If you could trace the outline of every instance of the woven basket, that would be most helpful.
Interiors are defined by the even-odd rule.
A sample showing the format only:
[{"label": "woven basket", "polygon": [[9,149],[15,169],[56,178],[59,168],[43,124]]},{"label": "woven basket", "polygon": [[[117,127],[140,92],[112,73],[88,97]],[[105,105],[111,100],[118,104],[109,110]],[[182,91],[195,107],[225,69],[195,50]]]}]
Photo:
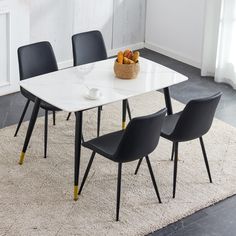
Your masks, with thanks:
[{"label": "woven basket", "polygon": [[124,79],[132,79],[136,78],[140,70],[140,66],[138,61],[136,64],[119,64],[116,59],[114,66],[114,72],[117,78]]}]

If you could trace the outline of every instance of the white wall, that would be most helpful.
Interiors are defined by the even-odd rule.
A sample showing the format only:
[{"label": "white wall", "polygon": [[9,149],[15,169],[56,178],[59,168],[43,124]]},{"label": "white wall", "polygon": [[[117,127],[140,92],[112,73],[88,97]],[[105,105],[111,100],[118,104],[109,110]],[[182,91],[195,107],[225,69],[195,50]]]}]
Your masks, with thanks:
[{"label": "white wall", "polygon": [[29,43],[29,6],[27,0],[0,0],[0,96],[6,94],[14,92],[19,90],[19,86],[18,82],[19,80],[18,71],[17,48],[25,44]]},{"label": "white wall", "polygon": [[114,0],[114,17],[113,40],[113,48],[120,48],[132,44],[139,44],[140,42],[144,42],[145,36],[145,32],[146,10],[146,0]]},{"label": "white wall", "polygon": [[56,54],[57,59],[59,62],[71,59],[71,36],[73,32],[74,8],[74,0],[36,0],[38,1],[32,0],[30,2],[30,42],[46,41],[50,41],[52,44]]},{"label": "white wall", "polygon": [[147,0],[146,39],[146,46],[159,52],[200,68],[201,66],[202,54],[205,11],[205,0],[156,0]]},{"label": "white wall", "polygon": [[[72,64],[71,36],[75,33],[95,29],[101,30],[104,36],[109,55],[116,53],[119,50],[128,47],[135,49],[143,47],[146,39],[146,46],[159,52],[195,66],[200,67],[201,63],[204,26],[205,0],[180,0],[176,1],[170,0],[104,0],[101,1],[95,0],[0,0],[0,11],[4,12],[5,5],[10,9],[10,28],[6,26],[6,20],[5,15],[1,16],[0,48],[1,52],[0,63],[1,72],[0,91],[0,95],[16,91],[18,90],[18,67],[16,53],[18,47],[27,43],[45,40],[50,41],[53,45],[59,66],[64,67]],[[10,45],[9,52],[6,51],[7,41]],[[146,35],[145,32],[145,21],[146,23]],[[146,1],[147,1],[147,12],[146,9]],[[10,37],[9,41],[6,37]],[[9,30],[10,34],[7,36]]]},{"label": "white wall", "polygon": [[72,55],[71,44],[71,36],[76,33],[97,29],[103,33],[109,56],[110,55],[116,52],[118,48],[129,46],[136,48],[143,47],[143,43],[145,35],[145,0],[103,0],[101,1],[95,0],[37,0],[37,1],[31,0],[30,22],[31,22],[30,30],[31,42],[46,40],[50,41],[54,48],[57,59],[61,67],[68,66],[71,64]]},{"label": "white wall", "polygon": [[130,47],[134,49],[139,48],[144,46],[145,10],[144,0],[104,0],[100,1],[96,0],[19,0],[0,0],[0,89],[0,96],[9,93],[19,91],[19,77],[17,57],[17,48],[23,45],[40,41],[49,41],[52,43],[60,68],[72,65],[72,60],[71,37],[73,34],[85,31],[97,29],[103,32],[109,56],[122,48]]}]

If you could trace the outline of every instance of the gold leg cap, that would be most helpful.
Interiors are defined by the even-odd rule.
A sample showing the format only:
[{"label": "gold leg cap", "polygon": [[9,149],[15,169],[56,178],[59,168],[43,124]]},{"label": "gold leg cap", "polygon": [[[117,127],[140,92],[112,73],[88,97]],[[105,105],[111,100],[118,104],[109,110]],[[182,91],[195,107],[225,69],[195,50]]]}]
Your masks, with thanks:
[{"label": "gold leg cap", "polygon": [[19,163],[21,165],[22,165],[24,161],[25,153],[23,152],[21,152]]},{"label": "gold leg cap", "polygon": [[126,127],[126,122],[122,122],[122,129],[125,129]]},{"label": "gold leg cap", "polygon": [[77,201],[78,199],[78,186],[74,186],[74,201]]}]

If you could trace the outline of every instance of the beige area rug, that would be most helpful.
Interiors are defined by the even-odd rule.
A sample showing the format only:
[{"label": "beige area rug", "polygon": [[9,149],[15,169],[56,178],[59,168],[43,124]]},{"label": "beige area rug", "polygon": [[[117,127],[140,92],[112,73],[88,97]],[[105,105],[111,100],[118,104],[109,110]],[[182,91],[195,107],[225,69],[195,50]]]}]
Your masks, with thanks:
[{"label": "beige area rug", "polygon": [[[19,154],[22,147],[28,122],[24,123],[17,138],[13,138],[15,126],[8,127],[0,130],[0,235],[46,235],[144,235],[156,230],[236,193],[236,129],[216,119],[211,130],[205,138],[205,142],[214,183],[210,185],[198,140],[180,144],[180,156],[176,199],[172,199],[172,182],[173,164],[170,160],[171,150],[171,143],[161,139],[158,147],[150,159],[152,163],[163,203],[158,203],[150,178],[146,163],[143,163],[137,176],[133,175],[137,162],[124,164],[123,171],[120,222],[115,222],[117,164],[96,155],[89,177],[82,194],[77,202],[73,201],[74,130],[74,116],[69,122],[65,121],[67,114],[62,112],[57,114],[57,124],[53,128],[51,117],[50,119],[48,147],[48,159],[43,159],[43,118],[38,119],[23,166],[18,165]],[[163,95],[156,92],[130,99],[133,115],[149,114],[164,107]],[[104,106],[102,114],[102,132],[105,133],[119,129],[121,122],[121,103]],[[84,134],[87,139],[96,135],[96,110],[84,113]],[[90,151],[82,149],[81,178],[90,156]],[[174,111],[179,110],[184,106],[177,102],[173,101]]]}]

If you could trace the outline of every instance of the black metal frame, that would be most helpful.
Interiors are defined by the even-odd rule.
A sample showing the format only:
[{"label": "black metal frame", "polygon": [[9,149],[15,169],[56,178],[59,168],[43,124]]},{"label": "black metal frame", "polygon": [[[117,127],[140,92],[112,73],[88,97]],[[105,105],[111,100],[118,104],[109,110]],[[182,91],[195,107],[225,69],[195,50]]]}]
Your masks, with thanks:
[{"label": "black metal frame", "polygon": [[[171,99],[170,91],[169,87],[167,87],[163,89],[165,101],[167,110],[167,114],[169,115],[173,114],[173,111]],[[138,162],[136,169],[134,174],[137,175],[139,169],[143,160],[143,158],[141,158]],[[173,142],[172,151],[171,160],[173,160],[174,150],[174,144]]]},{"label": "black metal frame", "polygon": [[163,89],[165,101],[167,110],[167,114],[169,115],[173,114],[172,104],[171,99],[170,91],[169,87],[167,87]]},{"label": "black metal frame", "polygon": [[41,101],[40,99],[36,97],[33,110],[32,113],[29,124],[25,139],[23,147],[20,158],[19,164],[22,165],[24,160],[25,155],[30,139],[35,125],[35,121],[36,122],[39,110]]},{"label": "black metal frame", "polygon": [[[167,87],[163,89],[165,100],[167,111],[167,115],[172,115],[173,113],[173,111],[171,99],[170,91],[169,87]],[[172,148],[171,161],[173,161],[174,153],[174,142],[172,145]],[[137,171],[138,173],[138,168]]]},{"label": "black metal frame", "polygon": [[[98,108],[97,123],[97,137],[99,137],[100,133],[101,116],[102,107],[103,106],[99,106]],[[131,111],[128,100],[126,102],[127,110],[129,118],[130,121],[132,118]],[[72,112],[68,113],[68,115],[66,119],[68,121],[70,119],[71,113]]]},{"label": "black metal frame", "polygon": [[72,112],[69,112],[66,120],[68,121],[70,119],[71,113]]},{"label": "black metal frame", "polygon": [[[176,190],[177,173],[178,165],[178,155],[179,141],[176,140],[173,144],[171,157],[171,161],[175,160],[174,161],[174,165],[173,178],[173,198],[175,198]],[[200,136],[199,139],[201,147],[204,160],[210,183],[212,183],[212,179],[210,169],[206,152],[204,143],[203,138],[204,137]],[[137,174],[143,159],[141,158],[139,161],[135,171],[135,175]],[[168,93],[170,92],[166,92],[167,96],[166,103],[169,104]],[[221,96],[218,94],[214,95],[212,96]],[[172,111],[172,109],[171,108],[170,111],[170,115]],[[186,141],[188,141],[187,139]]]},{"label": "black metal frame", "polygon": [[47,147],[48,133],[48,110],[45,110],[45,122],[44,137],[44,158],[48,157],[47,156]]},{"label": "black metal frame", "polygon": [[[80,161],[81,155],[81,139],[83,142],[82,127],[82,123],[83,111],[82,111],[75,112],[76,121],[75,124],[75,146],[74,167],[74,201],[78,200],[79,187],[78,182],[79,184]],[[35,125],[40,107],[41,99],[40,99],[36,97],[33,110],[32,113],[28,127],[24,143],[20,158],[19,164],[22,165],[24,161],[26,151]],[[131,118],[131,114],[127,98],[126,100],[123,100],[122,105],[122,128],[125,128],[126,124],[126,118],[127,108],[128,110],[130,120]],[[171,110],[172,109],[170,97],[169,90],[167,87],[164,91],[167,109]],[[152,171],[152,175],[151,172],[150,172],[153,181],[154,176]],[[82,191],[83,185],[81,185],[81,189],[80,192]],[[156,191],[156,187],[154,185],[155,189]],[[149,166],[149,171],[150,171],[150,167]]]},{"label": "black metal frame", "polygon": [[[179,143],[177,142],[173,144],[174,148],[174,155],[173,153],[174,159],[174,166],[173,183],[173,198],[175,198],[176,188],[177,175],[178,159],[178,151]],[[202,151],[202,152],[204,159],[205,164],[207,171],[210,183],[212,183],[212,179],[210,171],[209,165],[205,148],[204,144],[203,139],[201,136],[199,139]]]},{"label": "black metal frame", "polygon": [[98,138],[100,134],[100,130],[101,116],[102,106],[100,106],[98,107],[97,122],[97,136]]},{"label": "black metal frame", "polygon": [[[117,188],[117,192],[116,211],[116,221],[119,221],[120,203],[121,187],[122,169],[122,163],[118,163],[118,169]],[[156,182],[152,167],[148,156],[145,157],[148,167],[151,178],[159,203],[162,203]],[[89,161],[83,178],[81,184],[79,192],[79,196],[81,194],[85,183],[90,170],[96,154],[96,152],[92,152],[92,154]]]},{"label": "black metal frame", "polygon": [[75,124],[75,151],[74,168],[74,200],[77,201],[78,199],[78,187],[79,179],[80,165],[81,151],[81,147],[82,133],[83,111],[78,111],[80,112],[75,112],[76,121]]},{"label": "black metal frame", "polygon": [[55,127],[56,123],[56,113],[57,112],[53,111],[53,124]]},{"label": "black metal frame", "polygon": [[175,198],[176,188],[177,174],[178,158],[178,149],[179,143],[177,142],[173,144],[174,148],[174,167],[173,182],[173,198]]},{"label": "black metal frame", "polygon": [[126,122],[127,108],[128,104],[127,106],[128,102],[128,100],[126,99],[122,101],[122,129],[125,129],[126,127]]},{"label": "black metal frame", "polygon": [[24,118],[27,110],[30,103],[30,101],[28,98],[24,108],[18,124],[17,127],[16,131],[15,132],[14,137],[16,137],[20,128]]},{"label": "black metal frame", "polygon": [[[47,148],[48,132],[48,113],[49,111],[45,109],[45,115],[44,119],[45,117],[44,132],[44,158],[48,157],[47,156]],[[20,128],[26,113],[29,105],[30,104],[30,100],[28,99],[26,103],[21,116],[15,132],[14,137],[16,137]],[[57,112],[53,111],[53,125],[57,124],[56,123],[56,113]]]}]

